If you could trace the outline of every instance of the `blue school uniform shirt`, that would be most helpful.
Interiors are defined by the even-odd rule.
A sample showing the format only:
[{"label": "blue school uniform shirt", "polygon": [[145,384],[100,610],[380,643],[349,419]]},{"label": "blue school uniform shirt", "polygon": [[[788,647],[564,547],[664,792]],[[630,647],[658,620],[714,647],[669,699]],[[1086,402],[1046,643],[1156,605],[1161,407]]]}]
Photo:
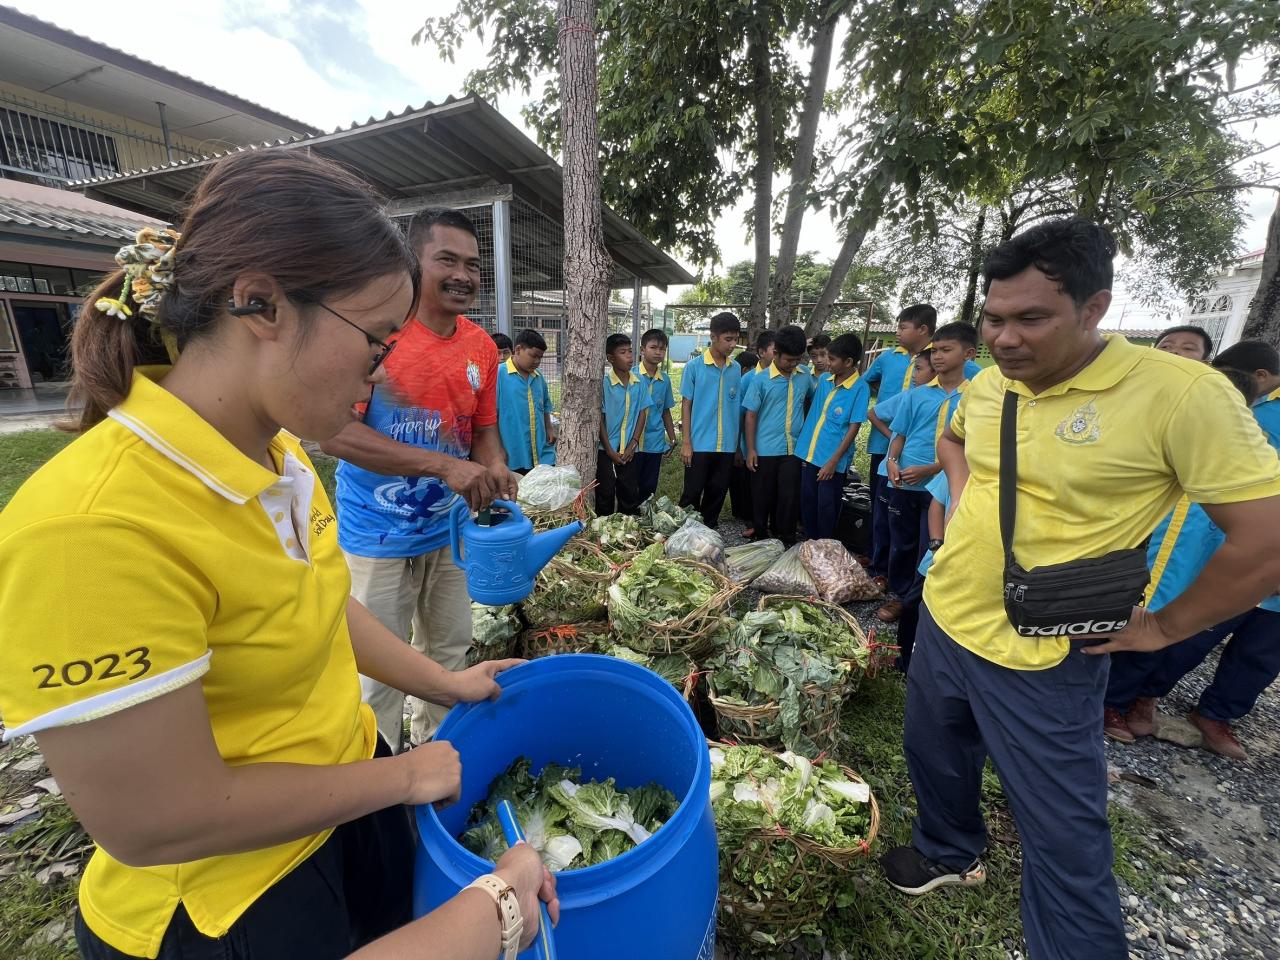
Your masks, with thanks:
[{"label": "blue school uniform shirt", "polygon": [[1148,544],[1147,560],[1151,573],[1151,578],[1144,596],[1144,603],[1153,613],[1168,604],[1183,592],[1198,576],[1213,554],[1225,540],[1225,535],[1210,519],[1201,506],[1183,496],[1155,529]]},{"label": "blue school uniform shirt", "polygon": [[650,377],[645,371],[643,365],[639,364],[632,371],[633,377],[638,378],[644,386],[650,401],[649,413],[644,433],[638,448],[639,452],[654,453],[666,453],[670,446],[662,414],[676,404],[669,377],[660,367],[654,376]]},{"label": "blue school uniform shirt", "polygon": [[615,451],[621,453],[636,435],[636,425],[641,412],[650,409],[651,405],[646,386],[638,376],[631,376],[625,385],[614,370],[610,369],[604,377],[602,408],[607,434]]},{"label": "blue school uniform shirt", "polygon": [[733,453],[738,445],[742,395],[741,384],[742,376],[740,364],[731,359],[726,361],[723,367],[717,366],[709,347],[685,365],[682,375],[681,397],[691,401],[691,423],[683,425],[694,452]]},{"label": "blue school uniform shirt", "polygon": [[[932,499],[941,503],[945,512],[950,509],[950,486],[944,471],[931,478],[925,488],[931,495]],[[926,576],[933,562],[934,556],[933,550],[927,550],[922,559],[918,569],[921,576]]]},{"label": "blue school uniform shirt", "polygon": [[[740,388],[741,396],[745,398],[750,382],[755,374],[768,371],[768,365],[760,364],[743,373]],[[740,413],[739,434],[737,449],[738,453],[745,457],[746,453],[745,424],[744,425],[745,411]]]},{"label": "blue school uniform shirt", "polygon": [[1273,448],[1280,452],[1280,387],[1256,402],[1252,409],[1255,417],[1259,423]]},{"label": "blue school uniform shirt", "polygon": [[[910,371],[913,361],[911,354],[904,347],[898,346],[890,350],[881,351],[862,376],[869,388],[876,387],[877,414],[881,416],[879,406],[910,387]],[[877,431],[873,431],[868,440],[868,450],[870,454],[880,456],[887,454],[889,439]]]},{"label": "blue school uniform shirt", "polygon": [[[855,372],[837,385],[832,374],[824,374],[819,380],[797,444],[797,455],[815,466],[822,467],[833,456],[852,424],[866,422],[870,390],[864,379]],[[849,448],[837,463],[836,473],[846,474],[853,457],[855,444],[850,444]]]},{"label": "blue school uniform shirt", "polygon": [[[955,391],[948,393],[935,380],[928,384],[901,394],[901,401],[891,409],[893,435],[905,435],[906,441],[898,459],[900,469],[936,463],[936,442],[942,431],[949,423],[969,380],[962,381]],[[896,488],[901,490],[924,491],[927,485],[903,484]],[[887,460],[881,463],[880,474],[887,477]],[[877,416],[889,423],[888,419],[877,404]]]},{"label": "blue school uniform shirt", "polygon": [[788,378],[772,363],[767,372],[757,373],[751,379],[741,407],[757,414],[756,441],[757,456],[783,456],[797,454],[797,443],[805,420],[805,404],[812,387],[812,379],[796,370]]},{"label": "blue school uniform shirt", "polygon": [[516,365],[513,358],[508,358],[499,368],[497,380],[497,399],[500,434],[511,470],[527,470],[540,464],[555,465],[555,452],[546,435],[546,414],[552,410],[546,380],[536,371],[526,379]]}]

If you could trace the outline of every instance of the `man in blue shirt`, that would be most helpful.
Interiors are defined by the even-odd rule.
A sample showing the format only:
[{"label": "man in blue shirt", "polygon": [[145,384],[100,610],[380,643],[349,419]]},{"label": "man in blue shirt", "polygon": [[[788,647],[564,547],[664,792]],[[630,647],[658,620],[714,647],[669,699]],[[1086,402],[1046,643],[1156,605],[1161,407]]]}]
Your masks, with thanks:
[{"label": "man in blue shirt", "polygon": [[761,540],[772,535],[789,547],[795,542],[799,512],[800,461],[796,447],[804,422],[805,405],[812,388],[812,378],[798,372],[797,367],[806,347],[803,328],[789,324],[775,334],[775,358],[767,372],[753,374],[746,395],[743,399],[747,468],[753,475],[754,537]]},{"label": "man in blue shirt", "polygon": [[937,442],[959,403],[960,396],[968,381],[964,367],[976,351],[976,329],[969,324],[949,323],[938,329],[931,344],[931,362],[937,377],[926,386],[915,389],[903,397],[901,409],[894,419],[893,436],[885,459],[886,473],[889,480],[890,544],[888,571],[889,586],[899,599],[890,599],[876,614],[884,622],[896,622],[905,608],[902,599],[910,595],[918,577],[918,570],[928,539],[927,514],[930,497],[926,490],[928,481],[942,471],[937,460]]},{"label": "man in blue shirt", "polygon": [[[913,358],[929,344],[937,324],[937,310],[930,304],[914,304],[901,311],[897,319],[897,344],[893,349],[880,352],[861,378],[876,392],[876,404],[881,403],[910,388]],[[882,587],[886,582],[890,539],[888,523],[889,514],[887,485],[883,481],[881,466],[888,450],[889,438],[874,430],[868,438],[868,452],[870,456],[870,472],[869,483],[872,506],[872,541],[869,572]]]},{"label": "man in blue shirt", "polygon": [[855,442],[860,426],[866,420],[869,389],[856,370],[862,355],[862,343],[855,334],[842,334],[826,347],[825,364],[828,370],[820,377],[796,448],[801,459],[801,511],[806,535],[814,540],[834,537],[841,506],[846,474],[853,456]]},{"label": "man in blue shirt", "polygon": [[546,382],[538,370],[546,348],[545,339],[534,330],[524,329],[516,338],[512,355],[499,365],[497,381],[497,399],[500,431],[510,469],[522,475],[541,463],[554,465],[556,461],[551,423],[551,405]]},{"label": "man in blue shirt", "polygon": [[614,513],[615,505],[620,513],[637,515],[640,502],[635,457],[645,430],[651,403],[647,389],[640,378],[632,374],[633,352],[631,338],[624,334],[611,334],[606,341],[606,353],[610,368],[604,378],[601,422],[595,497],[596,513],[601,516]]},{"label": "man in blue shirt", "polygon": [[708,528],[716,529],[728,489],[738,443],[741,402],[741,368],[732,358],[741,332],[741,323],[733,313],[723,312],[710,318],[710,347],[686,363],[682,376],[682,459],[686,468],[680,505],[697,508]]},{"label": "man in blue shirt", "polygon": [[650,329],[643,334],[641,340],[641,363],[632,371],[645,388],[652,405],[647,415],[646,428],[635,456],[639,502],[643,503],[656,492],[659,483],[662,461],[673,448],[676,440],[676,431],[670,410],[676,404],[668,374],[663,369],[669,342],[667,335],[662,329]]}]

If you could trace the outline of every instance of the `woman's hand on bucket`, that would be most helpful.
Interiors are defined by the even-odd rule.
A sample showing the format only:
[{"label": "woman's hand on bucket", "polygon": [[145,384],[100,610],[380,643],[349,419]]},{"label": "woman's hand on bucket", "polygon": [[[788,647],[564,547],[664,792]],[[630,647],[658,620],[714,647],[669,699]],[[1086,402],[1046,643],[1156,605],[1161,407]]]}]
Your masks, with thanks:
[{"label": "woman's hand on bucket", "polygon": [[528,661],[518,658],[482,662],[464,670],[453,673],[452,677],[454,682],[452,691],[454,702],[473,702],[487,700],[497,700],[501,694],[501,688],[494,677],[498,674]]},{"label": "woman's hand on bucket", "polygon": [[524,924],[521,946],[522,950],[531,945],[537,933],[540,919],[539,900],[545,901],[553,926],[559,924],[560,906],[556,890],[555,879],[545,867],[538,853],[528,843],[520,843],[506,852],[497,862],[495,873],[510,884],[516,892]]},{"label": "woman's hand on bucket", "polygon": [[406,772],[407,780],[404,803],[412,805],[427,803],[434,803],[440,806],[447,806],[459,800],[461,783],[461,762],[457,751],[448,741],[431,741],[399,755],[394,761],[401,763]]}]

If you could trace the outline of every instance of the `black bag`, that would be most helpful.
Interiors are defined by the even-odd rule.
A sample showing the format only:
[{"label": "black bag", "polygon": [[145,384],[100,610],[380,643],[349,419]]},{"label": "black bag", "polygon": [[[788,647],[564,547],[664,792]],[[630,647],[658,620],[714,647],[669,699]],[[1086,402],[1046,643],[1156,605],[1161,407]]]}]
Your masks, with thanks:
[{"label": "black bag", "polygon": [[1140,603],[1150,578],[1146,546],[1113,551],[1103,556],[1038,567],[1028,571],[1017,563],[1012,548],[1016,506],[1017,446],[1016,427],[1018,394],[1007,390],[1001,416],[999,499],[1001,535],[1005,553],[1004,603],[1008,620],[1021,636],[1029,637],[1071,637],[1119,632],[1128,622],[1134,606]]}]

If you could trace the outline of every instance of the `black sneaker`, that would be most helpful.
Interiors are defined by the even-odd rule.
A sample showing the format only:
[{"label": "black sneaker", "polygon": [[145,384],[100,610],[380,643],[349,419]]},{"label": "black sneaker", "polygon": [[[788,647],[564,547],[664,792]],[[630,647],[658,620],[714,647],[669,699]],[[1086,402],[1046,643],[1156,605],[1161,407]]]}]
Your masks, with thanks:
[{"label": "black sneaker", "polygon": [[968,867],[958,871],[928,859],[912,846],[898,846],[881,857],[880,863],[891,886],[904,893],[916,896],[923,895],[943,886],[977,886],[985,882],[986,876],[985,867],[980,860],[975,860]]}]

